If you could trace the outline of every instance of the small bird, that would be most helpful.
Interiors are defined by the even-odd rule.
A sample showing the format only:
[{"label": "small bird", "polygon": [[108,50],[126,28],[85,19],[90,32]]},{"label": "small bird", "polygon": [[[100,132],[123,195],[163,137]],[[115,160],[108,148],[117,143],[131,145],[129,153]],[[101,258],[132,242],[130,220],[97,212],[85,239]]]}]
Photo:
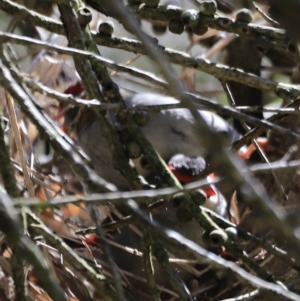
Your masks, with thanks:
[{"label": "small bird", "polygon": [[[188,157],[203,157],[205,153],[205,142],[202,137],[198,135],[197,125],[192,115],[189,110],[181,108],[169,109],[158,112],[147,111],[149,118],[149,123],[140,128],[153,147],[167,163],[174,155],[181,154]],[[87,116],[83,114],[76,125],[76,135],[80,145],[90,158],[94,166],[97,173],[106,180],[114,184],[122,191],[129,190],[128,184],[119,172],[113,166],[113,161],[110,149],[105,139],[101,134],[102,130],[97,119],[91,115]],[[126,106],[131,107],[176,104],[180,102],[174,98],[150,93],[143,93],[134,95],[125,99]],[[228,146],[234,141],[241,137],[227,122],[217,115],[210,112],[199,110],[199,113],[211,127],[216,132],[221,133],[228,138]],[[75,108],[67,111],[65,115],[65,126],[68,127],[76,115],[79,109]],[[141,165],[140,158],[132,160],[139,174],[145,177],[149,174]],[[122,125],[116,121],[117,127],[122,130]]]},{"label": "small bird", "polygon": [[[140,128],[153,147],[169,166],[170,170],[174,173],[183,184],[190,182],[206,168],[206,162],[203,156],[205,152],[205,142],[198,133],[197,124],[189,110],[181,108],[174,108],[155,112],[150,110],[146,112],[148,121]],[[78,118],[78,108],[72,108],[65,112],[64,128],[68,128],[72,122],[76,118],[75,130],[78,143],[88,155],[97,173],[106,180],[116,185],[119,190],[129,190],[128,184],[119,171],[114,168],[112,155],[109,147],[105,139],[102,135],[102,129],[96,117],[84,113]],[[179,222],[176,215],[178,209],[169,207],[154,215],[154,219],[164,226],[176,231],[198,244],[203,245],[202,238],[203,230],[194,219],[187,222]],[[117,265],[124,270],[129,271],[137,276],[145,278],[143,263],[141,258],[129,253],[125,250],[112,246],[112,254]],[[125,104],[130,107],[176,104],[180,102],[174,98],[150,93],[141,93],[125,98]],[[215,132],[221,133],[228,138],[228,146],[240,136],[227,122],[214,113],[198,110],[200,114]],[[227,201],[214,185],[208,185],[203,189],[207,197],[207,201],[204,205],[224,218],[228,219]],[[140,236],[132,231],[128,226],[113,236],[114,242],[137,250],[141,250],[141,241]],[[142,157],[131,160],[139,174],[148,179],[151,173],[143,168]],[[156,280],[158,284],[169,287],[167,277],[155,262]],[[194,277],[183,268],[178,267],[179,274],[186,284]],[[78,84],[64,92],[78,95],[82,90],[82,85]],[[185,258],[182,250],[168,250],[179,258]],[[135,279],[130,279],[130,283],[135,287],[141,288],[143,284]],[[113,118],[117,128],[122,130],[123,126],[118,122],[117,118]]]}]

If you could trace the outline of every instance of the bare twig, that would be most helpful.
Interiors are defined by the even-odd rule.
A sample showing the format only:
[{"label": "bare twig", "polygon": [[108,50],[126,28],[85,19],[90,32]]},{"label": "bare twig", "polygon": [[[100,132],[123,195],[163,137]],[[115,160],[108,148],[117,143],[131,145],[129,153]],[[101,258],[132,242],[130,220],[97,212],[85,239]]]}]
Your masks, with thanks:
[{"label": "bare twig", "polygon": [[96,232],[99,237],[100,237],[102,245],[103,245],[102,250],[104,251],[105,257],[107,260],[113,275],[113,276],[117,290],[118,295],[118,299],[119,301],[123,301],[125,300],[123,288],[121,284],[121,279],[120,274],[116,265],[113,260],[111,253],[111,250],[108,244],[101,225],[100,224],[100,219],[98,211],[98,208],[93,205],[89,207],[90,214],[96,226]]},{"label": "bare twig", "polygon": [[24,257],[33,267],[38,275],[40,280],[43,284],[45,289],[49,295],[53,300],[68,301],[67,297],[66,297],[64,292],[57,282],[53,275],[49,273],[48,266],[46,265],[41,253],[31,241],[29,238],[24,236],[22,232],[22,228],[17,217],[17,215],[12,205],[11,200],[8,195],[0,192],[0,227],[1,231],[5,234],[8,241],[13,244],[17,245],[21,250]]},{"label": "bare twig", "polygon": [[266,21],[273,25],[277,26],[281,25],[278,22],[267,15],[255,2],[256,1],[252,1],[255,8],[261,15]]},{"label": "bare twig", "polygon": [[26,212],[29,217],[32,223],[29,225],[29,229],[36,234],[43,235],[46,241],[50,242],[52,246],[55,246],[63,255],[65,260],[71,264],[77,270],[81,271],[85,276],[95,287],[95,289],[99,289],[105,296],[106,300],[115,300],[117,299],[115,294],[107,282],[106,278],[102,275],[96,272],[86,261],[81,258],[60,238],[54,234],[43,224],[41,220],[34,215],[30,210],[26,209]]},{"label": "bare twig", "polygon": [[[1,53],[2,59],[1,64],[0,80],[5,87],[19,104],[22,110],[42,132],[45,132],[50,138],[50,140],[54,147],[68,159],[70,164],[73,165],[74,170],[79,174],[88,179],[87,182],[97,190],[109,190],[113,191],[116,190],[115,186],[102,179],[86,166],[83,164],[81,159],[77,152],[71,152],[73,142],[64,135],[64,133],[50,123],[49,119],[37,109],[32,98],[16,81],[17,78],[19,83],[20,80],[16,73],[12,76],[7,66],[3,64],[3,60],[5,61],[4,55]],[[6,61],[8,65],[10,64]]]},{"label": "bare twig", "polygon": [[204,257],[205,259],[218,266],[222,269],[227,268],[234,272],[238,276],[245,280],[249,283],[256,287],[267,290],[274,293],[279,294],[291,300],[300,300],[300,296],[288,290],[284,286],[277,284],[271,283],[261,279],[247,272],[234,263],[226,260],[204,249],[198,245],[179,234],[169,229],[163,228],[162,226],[152,222],[148,219],[139,211],[138,207],[135,202],[131,201],[128,204],[135,215],[139,215],[139,221],[144,225],[142,226],[150,229],[156,234],[161,237],[163,237],[174,244],[174,246],[178,248],[179,246],[183,247],[190,253],[191,253],[198,258]]},{"label": "bare twig", "polygon": [[17,120],[15,110],[14,101],[10,94],[6,91],[6,99],[11,125],[12,130],[17,149],[19,155],[22,168],[24,177],[24,180],[26,184],[30,197],[34,197],[35,195],[33,184],[29,175],[25,158],[20,134]]}]

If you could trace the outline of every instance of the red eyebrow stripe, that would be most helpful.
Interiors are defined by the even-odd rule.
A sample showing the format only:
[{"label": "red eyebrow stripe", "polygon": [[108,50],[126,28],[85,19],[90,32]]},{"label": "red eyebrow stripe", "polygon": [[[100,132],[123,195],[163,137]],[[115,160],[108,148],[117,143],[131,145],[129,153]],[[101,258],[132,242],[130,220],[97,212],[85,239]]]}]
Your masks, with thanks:
[{"label": "red eyebrow stripe", "polygon": [[[169,169],[174,175],[182,184],[186,184],[192,181],[194,177],[194,176],[190,174],[182,173],[174,167],[170,165],[168,167]],[[208,197],[214,196],[217,195],[216,191],[210,186],[206,186],[203,190],[207,196]],[[209,176],[212,181],[214,177],[214,174],[210,174]]]}]

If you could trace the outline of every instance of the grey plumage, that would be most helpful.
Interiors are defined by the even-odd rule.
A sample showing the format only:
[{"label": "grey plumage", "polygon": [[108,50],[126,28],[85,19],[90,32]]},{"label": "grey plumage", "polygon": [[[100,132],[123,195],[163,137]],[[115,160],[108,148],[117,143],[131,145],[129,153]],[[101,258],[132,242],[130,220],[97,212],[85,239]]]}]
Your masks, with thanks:
[{"label": "grey plumage", "polygon": [[[141,129],[154,148],[167,163],[174,155],[201,157],[205,152],[205,142],[198,134],[196,123],[188,109],[170,109],[159,112],[149,112],[150,118],[150,122]],[[121,190],[127,190],[128,188],[126,181],[116,169],[114,169],[111,153],[107,143],[101,133],[101,128],[99,123],[96,119],[88,123],[77,132],[78,139],[80,144],[84,150],[89,156],[98,174],[106,180],[113,183]],[[176,217],[176,210],[173,208],[169,208],[162,211],[154,216],[155,220],[165,226],[177,231],[191,240],[202,245],[202,230],[198,223],[194,220],[187,223],[179,223]],[[138,276],[145,277],[141,258],[135,256],[123,250],[113,247],[112,252],[115,260],[119,267],[126,269]],[[215,114],[208,112],[199,111],[199,113],[214,130],[227,136],[229,143],[240,137],[231,126],[221,118]],[[159,95],[149,94],[138,94],[126,99],[127,106],[142,106],[179,103],[176,99]],[[141,250],[141,245],[140,238],[127,227],[121,229],[121,233],[117,233],[113,238],[117,243]],[[212,203],[207,203],[206,206],[226,218],[227,216],[227,203],[223,196],[219,194],[214,199]],[[156,263],[155,265],[157,283],[168,287],[168,282],[166,277]],[[180,276],[187,282],[192,278],[191,274],[180,268]],[[146,171],[142,169],[139,163],[139,159],[135,159],[134,163],[138,171],[142,175],[146,176]],[[142,283],[132,279],[131,283],[136,286],[143,289]],[[168,250],[180,257],[182,256],[181,250]],[[204,161],[199,160],[200,163]]]},{"label": "grey plumage", "polygon": [[[203,156],[205,148],[205,142],[198,134],[195,121],[189,110],[178,108],[160,111],[159,113],[153,112],[149,112],[150,116],[150,122],[141,129],[154,148],[167,163],[175,154],[182,154],[186,156]],[[97,120],[95,120],[79,130],[78,135],[80,144],[91,159],[98,174],[108,181],[113,183],[121,190],[127,190],[128,186],[125,180],[118,171],[114,169],[110,150],[105,140],[102,136],[100,126]],[[223,134],[228,137],[229,143],[239,139],[239,135],[229,124],[216,114],[199,110],[199,113],[205,120],[215,131]],[[128,106],[143,106],[179,103],[175,98],[147,93],[143,94],[137,94],[124,100]],[[140,167],[139,158],[134,163],[140,175],[146,176],[147,172]]]}]

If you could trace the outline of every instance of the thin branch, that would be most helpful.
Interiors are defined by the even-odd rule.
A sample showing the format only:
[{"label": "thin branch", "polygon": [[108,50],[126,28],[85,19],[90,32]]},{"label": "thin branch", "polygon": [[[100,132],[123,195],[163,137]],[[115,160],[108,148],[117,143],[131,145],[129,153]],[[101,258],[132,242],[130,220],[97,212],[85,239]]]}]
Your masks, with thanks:
[{"label": "thin branch", "polygon": [[21,250],[22,254],[27,261],[32,265],[34,269],[36,274],[39,275],[39,279],[43,285],[46,291],[53,300],[62,301],[68,301],[67,297],[61,287],[59,286],[54,277],[50,272],[41,253],[31,241],[29,238],[23,235],[21,225],[19,224],[19,220],[14,208],[13,208],[11,200],[8,195],[0,192],[0,230],[5,234],[8,241],[13,244],[18,246]]},{"label": "thin branch", "polygon": [[[232,149],[237,150],[239,149],[246,144],[252,139],[257,137],[263,133],[265,132],[265,130],[259,127],[255,127],[257,128],[254,128],[247,133],[240,139],[232,144]],[[298,108],[300,104],[300,98],[297,98],[296,100],[286,106],[286,108]],[[274,115],[267,119],[268,122],[272,122],[274,123],[280,120],[283,116],[283,115],[279,114],[281,115]]]},{"label": "thin branch", "polygon": [[25,209],[26,213],[31,221],[29,225],[29,229],[34,233],[39,235],[43,235],[46,241],[59,250],[62,254],[67,262],[71,264],[73,268],[79,271],[94,285],[95,289],[100,289],[100,292],[104,294],[106,299],[104,300],[117,300],[116,294],[110,286],[106,279],[106,277],[96,272],[92,267],[64,242],[61,238],[54,234],[44,225],[42,221],[33,214],[29,209]]},{"label": "thin branch", "polygon": [[[204,14],[200,13],[197,24],[193,27],[198,28],[209,27],[221,31],[223,31],[247,37],[263,49],[274,49],[284,53],[295,60],[296,58],[295,53],[289,50],[287,46],[289,40],[284,29],[281,29],[258,25],[253,23],[249,23],[233,20],[224,16],[220,16],[216,14],[212,16],[208,16]],[[159,5],[156,7],[150,7],[146,5],[130,5],[130,9],[140,18],[149,21],[156,21],[163,22],[167,25],[171,21],[175,20],[181,22],[182,14],[185,10],[177,6]],[[109,12],[113,12],[113,10],[109,10]],[[115,15],[111,16],[115,18]]]},{"label": "thin branch", "polygon": [[[138,178],[137,172],[130,166],[129,161],[114,125],[93,106],[93,110],[101,127],[102,131],[101,133],[106,140],[111,152],[114,166],[122,175],[131,189],[141,189],[142,186]],[[80,76],[88,95],[93,98],[98,99],[105,103],[104,95],[106,88],[106,86],[102,85],[103,91],[100,90],[97,80],[102,81],[106,80],[107,86],[111,89],[107,94],[112,94],[117,97],[118,95],[118,87],[110,79],[106,68],[100,64],[93,66],[90,61],[80,59],[75,56],[73,58],[76,69]],[[99,53],[96,45],[91,38],[87,24],[80,25],[77,16],[81,12],[77,6],[78,11],[75,14],[75,1],[73,8],[68,4],[60,4],[58,5],[66,32],[66,33],[70,46],[83,50]]]},{"label": "thin branch", "polygon": [[11,15],[15,16],[16,15],[22,15],[23,19],[32,24],[39,26],[48,30],[51,32],[54,32],[59,34],[63,34],[65,33],[61,22],[57,21],[53,19],[40,14],[28,9],[24,6],[16,3],[9,0],[1,0],[0,3],[0,9]]},{"label": "thin branch", "polygon": [[[64,156],[64,157],[73,168],[76,173],[86,179],[88,184],[94,187],[95,191],[114,191],[116,190],[115,186],[102,179],[91,170],[87,166],[83,164],[82,160],[76,151],[71,151],[74,150],[73,142],[61,131],[56,127],[54,127],[48,118],[38,110],[33,99],[18,83],[20,79],[6,60],[3,54],[0,54],[2,61],[0,61],[0,83],[6,88],[19,104],[23,112],[27,115],[40,131],[44,133],[50,138],[50,142],[57,151]],[[4,61],[9,67],[9,68],[2,62]],[[15,73],[13,77],[10,72]]]},{"label": "thin branch", "polygon": [[161,267],[168,277],[168,281],[169,280],[171,285],[174,290],[178,295],[181,301],[182,300],[187,301],[191,301],[193,300],[191,296],[189,291],[186,288],[175,268],[170,264],[168,255],[163,245],[158,238],[159,237],[154,236],[154,240],[152,240],[152,246],[153,254],[156,258]]},{"label": "thin branch", "polygon": [[[23,170],[25,183],[30,197],[34,197],[35,195],[33,185],[28,173],[27,166],[24,156],[22,143],[17,121],[14,104],[14,101],[9,93],[5,91],[6,102],[8,110],[9,117],[14,140],[17,148],[18,154],[20,158],[21,164]],[[24,259],[22,255],[22,251],[17,245],[13,245],[13,253],[11,266],[14,282],[16,289],[16,299],[26,301],[28,300],[28,285],[27,280],[24,273],[25,269],[25,263]],[[25,230],[25,226],[21,228]]]},{"label": "thin branch", "polygon": [[[269,243],[263,238],[259,238],[244,230],[239,228],[235,225],[224,219],[212,211],[203,207],[202,210],[205,212],[223,229],[230,227],[236,228],[238,232],[238,236],[242,239],[246,241],[253,246],[262,248],[278,258],[283,262],[289,266],[297,271],[300,271],[300,266],[295,259],[291,257],[287,252]],[[114,230],[134,222],[133,216],[128,216],[121,220],[103,225],[103,229],[109,231]],[[85,229],[76,231],[76,234],[80,235],[84,235],[92,233],[95,233],[95,227]]]},{"label": "thin branch", "polygon": [[[152,190],[148,190],[124,192],[113,192],[109,193],[80,196],[68,196],[58,199],[54,199],[42,204],[38,198],[33,198],[29,200],[21,198],[15,198],[14,205],[17,207],[27,206],[31,208],[41,209],[52,208],[59,206],[64,206],[68,204],[74,204],[74,205],[82,203],[100,205],[107,205],[111,203],[115,205],[123,204],[125,200],[132,199],[136,201],[136,202],[149,204],[157,200],[164,198],[169,198],[173,195],[180,192],[189,192],[207,185],[219,183],[221,180],[217,178],[212,182],[208,182],[206,179],[197,181],[186,185],[181,189],[177,188],[177,187]],[[298,169],[300,166],[300,160],[287,161],[283,160],[267,163],[260,163],[253,165],[248,168],[240,170],[243,173],[249,173],[260,174],[268,172],[272,170],[276,171],[285,170]]]},{"label": "thin branch", "polygon": [[242,112],[264,112],[268,113],[285,114],[300,114],[300,110],[298,107],[294,108],[278,108],[264,107],[252,106],[254,107],[244,106],[236,106],[237,107],[234,107]]},{"label": "thin branch", "polygon": [[[292,99],[300,96],[300,88],[296,85],[292,85],[284,84],[260,77],[256,75],[247,73],[241,70],[228,67],[224,65],[212,63],[201,58],[195,58],[185,53],[156,45],[156,47],[160,49],[173,63],[205,72],[221,80],[228,81],[235,81],[259,89],[272,93],[281,97],[288,97]],[[109,67],[114,67],[118,70],[128,72],[134,72],[135,68],[122,66],[102,57],[98,56],[93,53],[61,46],[54,45],[37,40],[12,34],[0,33],[0,42],[5,43],[9,42],[32,47],[46,48],[52,51],[57,51],[58,53],[69,54],[73,56],[85,56],[92,60],[98,61]],[[126,50],[132,52],[147,54],[147,50],[143,44],[136,40],[99,35],[94,38],[98,44],[108,47]],[[142,78],[149,81],[149,73],[143,71],[144,75]],[[155,81],[155,82],[160,81],[163,83],[158,77],[151,76]]]},{"label": "thin branch", "polygon": [[[23,199],[16,199],[15,206],[27,206],[31,208],[53,208],[57,206],[62,206],[71,203],[79,205],[82,202],[88,205],[94,204],[97,205],[107,205],[110,203],[117,205],[122,204],[129,199],[133,199],[138,202],[149,204],[154,201],[164,198],[168,199],[170,197],[175,194],[179,192],[186,192],[194,190],[197,188],[210,184],[211,182],[209,182],[205,179],[189,184],[185,185],[184,190],[177,187],[169,188],[146,190],[139,191],[117,192],[112,192],[100,194],[96,193],[92,195],[80,196],[66,196],[61,199],[54,199],[46,203],[40,203],[39,199],[33,199],[29,200]],[[218,178],[215,179],[218,181]],[[215,181],[212,183],[216,183]]]},{"label": "thin branch", "polygon": [[[275,40],[282,41],[287,40],[287,36],[284,29],[276,28],[265,26],[258,25],[251,23],[238,22],[226,17],[216,15],[212,16],[208,16],[201,14],[197,25],[207,26],[211,28],[236,34],[241,35],[246,35],[255,37],[260,36],[265,36],[272,40],[277,41]],[[181,16],[184,10],[179,7],[173,6],[169,6],[159,5],[156,7],[151,7],[144,5],[131,5],[130,7],[131,11],[140,17],[145,20],[149,20],[164,21],[168,22],[171,20],[176,20],[181,21]]]},{"label": "thin branch", "polygon": [[[288,199],[287,195],[286,195],[283,187],[274,171],[271,168],[271,172],[277,186],[282,196],[285,201]],[[264,153],[255,138],[254,140],[253,138],[252,142],[254,145],[260,157],[268,164],[270,164],[268,159]],[[235,107],[235,99],[234,99],[229,87],[227,83],[221,82],[223,83],[221,83],[226,94],[233,107]],[[246,133],[250,131],[251,129],[246,123],[244,120],[240,120],[240,122]]]},{"label": "thin branch", "polygon": [[[256,75],[244,72],[243,70],[233,68],[220,64],[213,63],[201,58],[195,58],[185,53],[157,45],[155,45],[157,49],[160,49],[169,59],[172,63],[205,72],[221,80],[238,82],[255,88],[270,92],[281,97],[297,98],[300,94],[299,86],[286,84],[278,83],[269,79],[262,78]],[[104,46],[118,49],[122,49],[127,51],[144,54],[147,54],[147,50],[143,44],[139,41],[126,38],[108,37],[101,35],[97,35],[95,38],[97,44]]]},{"label": "thin branch", "polygon": [[261,9],[260,8],[255,2],[256,1],[252,1],[253,4],[255,9],[259,12],[264,19],[272,25],[277,26],[275,27],[280,26],[280,23],[279,23],[275,20],[270,17]]},{"label": "thin branch", "polygon": [[159,292],[156,286],[155,279],[154,274],[155,276],[155,273],[152,259],[152,248],[151,243],[153,240],[151,234],[145,232],[142,237],[142,245],[143,259],[144,267],[147,279],[147,282],[149,286],[149,290],[152,297],[154,301],[160,301]]},{"label": "thin branch", "polygon": [[[230,32],[242,35],[246,35],[251,38],[257,43],[262,45],[264,49],[267,45],[287,54],[293,57],[293,53],[288,51],[286,45],[288,38],[287,38],[284,30],[255,24],[248,24],[240,22],[235,22],[231,19],[224,17],[209,17],[201,16],[199,25],[201,26],[205,25],[218,30]],[[27,9],[23,6],[17,4],[9,0],[2,0],[0,3],[0,9],[11,15],[22,14],[22,16],[32,24],[39,26],[53,32],[60,34],[64,34],[64,30],[61,22],[52,19]],[[140,7],[135,5],[131,7],[140,17],[150,20],[158,20],[168,22],[175,19],[180,20],[183,10],[179,8],[173,9],[167,6],[159,6],[155,9],[145,6]],[[88,0],[87,2],[96,9],[99,8],[93,5],[93,1]],[[259,36],[264,36],[263,42],[260,40]]]},{"label": "thin branch", "polygon": [[[89,99],[91,100],[77,98],[69,94],[65,94],[57,91],[46,86],[41,83],[26,77],[23,77],[24,82],[31,90],[42,93],[59,101],[63,103],[70,104],[81,107],[90,106],[98,106],[100,110],[108,110],[112,109],[119,110],[122,108],[122,105],[117,103],[102,103],[95,99]],[[294,108],[281,108],[263,107],[255,106],[251,107],[247,106],[235,106],[234,108],[239,112],[245,113],[256,112],[262,112],[287,115],[289,114],[293,114],[300,115],[300,109],[296,107]],[[158,105],[141,106],[127,107],[127,110],[132,111],[149,111],[158,112],[164,110],[178,108],[182,107],[179,102],[174,104]],[[166,88],[168,84],[164,81],[157,77],[153,82],[153,84]],[[137,77],[142,78],[143,72],[142,70],[137,69],[132,75]],[[223,107],[229,115],[232,108],[233,107],[224,105]],[[211,107],[201,107],[201,110],[216,111]],[[151,78],[147,77],[149,83],[154,76],[155,75],[151,74]],[[119,68],[115,68],[111,65],[109,66],[110,68],[121,71]],[[130,74],[130,70],[122,70],[125,72]],[[201,104],[201,98],[197,101]],[[193,96],[199,97],[197,94]],[[240,118],[244,118],[243,114]]]},{"label": "thin branch", "polygon": [[285,287],[281,285],[268,282],[257,277],[247,272],[243,269],[233,262],[228,261],[208,251],[176,232],[161,226],[156,223],[152,222],[141,213],[136,203],[131,200],[128,204],[135,215],[138,215],[140,223],[146,228],[150,230],[157,235],[165,239],[176,248],[184,248],[188,253],[193,255],[200,260],[203,256],[207,260],[212,264],[217,266],[221,269],[229,269],[239,277],[256,287],[267,290],[274,293],[285,297],[291,300],[300,300],[300,296],[290,291]]},{"label": "thin branch", "polygon": [[34,187],[29,175],[25,158],[19,129],[16,115],[15,110],[14,101],[10,94],[6,91],[5,96],[6,94],[6,101],[8,109],[9,116],[14,139],[16,144],[17,151],[20,158],[20,162],[22,167],[24,179],[27,189],[29,193],[30,197],[34,197],[35,195]]},{"label": "thin branch", "polygon": [[89,209],[90,214],[93,221],[96,226],[96,234],[100,237],[102,246],[102,250],[104,251],[105,258],[107,261],[112,272],[117,291],[118,300],[121,301],[125,301],[123,288],[121,284],[121,279],[120,274],[118,270],[118,268],[113,260],[113,259],[110,246],[109,246],[105,235],[101,225],[100,224],[101,217],[100,216],[98,209],[99,208],[94,205],[88,207]]},{"label": "thin branch", "polygon": [[[161,181],[171,186],[180,186],[179,182],[173,174],[168,169],[164,161],[154,149],[150,142],[148,141],[140,127],[136,123],[131,115],[125,110],[124,113],[127,121],[126,128],[131,137],[141,146],[143,154],[146,156],[151,156],[151,163],[153,168],[161,179]],[[142,188],[139,182],[137,173],[133,171],[129,164],[128,159],[124,153],[123,147],[117,137],[113,139],[116,135],[114,131],[110,130],[108,134],[105,134],[105,138],[110,142],[114,165],[114,167],[118,169],[126,180],[131,188],[133,189]],[[112,81],[105,67],[101,64],[93,64],[92,69],[102,86],[103,94],[108,101],[123,104],[124,108],[125,109],[126,105],[119,91],[119,87]],[[93,53],[99,54],[99,50],[87,25],[84,32],[83,30],[83,35]],[[68,37],[69,41],[77,42],[78,38],[74,38],[78,32],[73,32]],[[84,82],[84,77],[88,76],[86,73],[87,69],[86,62],[84,62],[84,66],[81,78]],[[104,127],[104,124],[100,122],[101,127],[105,133],[109,126]],[[84,50],[86,49],[78,43],[77,48]],[[69,31],[74,27],[74,24],[69,24]],[[98,119],[101,119],[102,114],[98,114]],[[74,58],[75,64],[77,60]]]}]

